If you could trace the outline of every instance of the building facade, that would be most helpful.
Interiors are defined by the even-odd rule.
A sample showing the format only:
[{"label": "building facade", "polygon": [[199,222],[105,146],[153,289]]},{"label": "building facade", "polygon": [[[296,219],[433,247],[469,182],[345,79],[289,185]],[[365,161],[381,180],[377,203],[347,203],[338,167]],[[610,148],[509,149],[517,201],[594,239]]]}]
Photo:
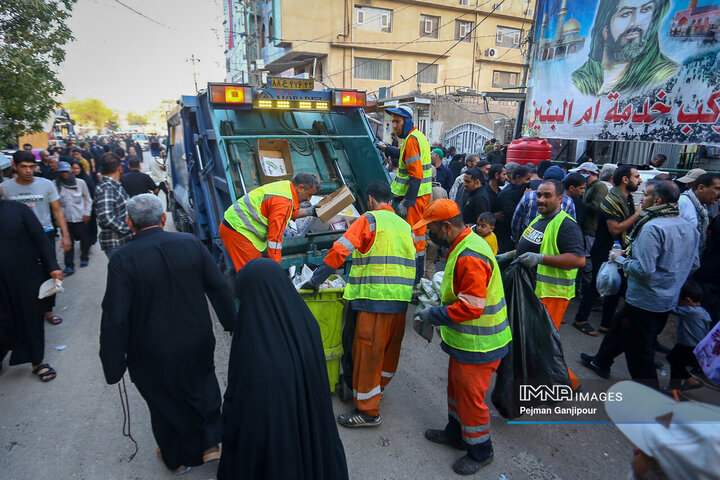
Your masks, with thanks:
[{"label": "building facade", "polygon": [[228,81],[241,82],[249,79],[259,86],[264,76],[304,76],[330,88],[349,88],[368,91],[370,98],[381,99],[419,91],[443,93],[463,88],[480,91],[500,91],[503,87],[521,86],[526,36],[532,22],[535,5],[531,0],[354,0],[242,0],[225,0],[226,63]]}]

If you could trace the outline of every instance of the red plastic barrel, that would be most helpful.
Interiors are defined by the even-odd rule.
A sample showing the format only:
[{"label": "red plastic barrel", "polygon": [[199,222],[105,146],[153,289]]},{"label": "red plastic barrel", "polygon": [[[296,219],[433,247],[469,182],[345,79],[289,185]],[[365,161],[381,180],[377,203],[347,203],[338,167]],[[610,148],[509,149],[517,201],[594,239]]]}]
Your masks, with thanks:
[{"label": "red plastic barrel", "polygon": [[552,156],[552,146],[545,140],[537,138],[521,138],[513,141],[508,145],[506,155],[506,162],[515,162],[519,164],[538,164],[543,160],[551,160]]}]

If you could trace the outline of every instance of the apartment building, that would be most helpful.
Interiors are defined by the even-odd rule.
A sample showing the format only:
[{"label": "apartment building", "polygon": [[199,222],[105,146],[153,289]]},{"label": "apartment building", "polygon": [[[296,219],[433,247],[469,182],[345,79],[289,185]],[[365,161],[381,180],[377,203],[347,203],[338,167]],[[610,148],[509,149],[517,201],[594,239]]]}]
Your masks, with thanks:
[{"label": "apartment building", "polygon": [[498,91],[505,87],[519,86],[522,80],[524,41],[532,22],[535,1],[529,0],[276,0],[227,0],[225,8],[227,80],[239,82],[255,79],[259,85],[263,75],[303,76],[315,78],[316,82],[331,87],[364,90],[376,98],[386,98],[418,91],[446,93],[448,89],[469,88],[479,91]]}]

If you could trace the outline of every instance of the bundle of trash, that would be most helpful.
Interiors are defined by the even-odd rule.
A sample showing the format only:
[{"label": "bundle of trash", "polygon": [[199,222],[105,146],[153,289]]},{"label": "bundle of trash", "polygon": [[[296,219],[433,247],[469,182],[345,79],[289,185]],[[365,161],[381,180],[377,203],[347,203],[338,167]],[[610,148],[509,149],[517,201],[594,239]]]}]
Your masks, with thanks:
[{"label": "bundle of trash", "polygon": [[[313,270],[307,265],[305,263],[299,273],[295,266],[291,266],[288,271],[292,282],[296,290],[300,290],[302,285],[303,285],[310,280],[313,274]],[[340,275],[333,274],[329,276],[327,280],[318,288],[322,289],[330,289],[345,288],[346,283]]]},{"label": "bundle of trash", "polygon": [[444,271],[439,271],[434,275],[432,280],[422,278],[418,288],[419,289],[417,298],[419,303],[416,311],[420,311],[431,306],[439,306],[441,303],[441,286],[443,279]]}]

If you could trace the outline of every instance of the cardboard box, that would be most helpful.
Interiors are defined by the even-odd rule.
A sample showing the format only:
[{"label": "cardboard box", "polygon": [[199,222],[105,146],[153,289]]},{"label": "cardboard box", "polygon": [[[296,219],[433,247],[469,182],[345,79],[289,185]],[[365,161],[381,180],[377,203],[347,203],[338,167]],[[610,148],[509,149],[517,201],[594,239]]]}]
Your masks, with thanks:
[{"label": "cardboard box", "polygon": [[355,199],[351,192],[347,186],[344,186],[327,196],[317,203],[318,206],[316,212],[321,221],[327,222],[346,208],[354,203]]},{"label": "cardboard box", "polygon": [[259,139],[257,151],[257,168],[260,176],[261,184],[265,184],[282,180],[292,180],[294,172],[291,154],[288,141],[284,139]]}]

